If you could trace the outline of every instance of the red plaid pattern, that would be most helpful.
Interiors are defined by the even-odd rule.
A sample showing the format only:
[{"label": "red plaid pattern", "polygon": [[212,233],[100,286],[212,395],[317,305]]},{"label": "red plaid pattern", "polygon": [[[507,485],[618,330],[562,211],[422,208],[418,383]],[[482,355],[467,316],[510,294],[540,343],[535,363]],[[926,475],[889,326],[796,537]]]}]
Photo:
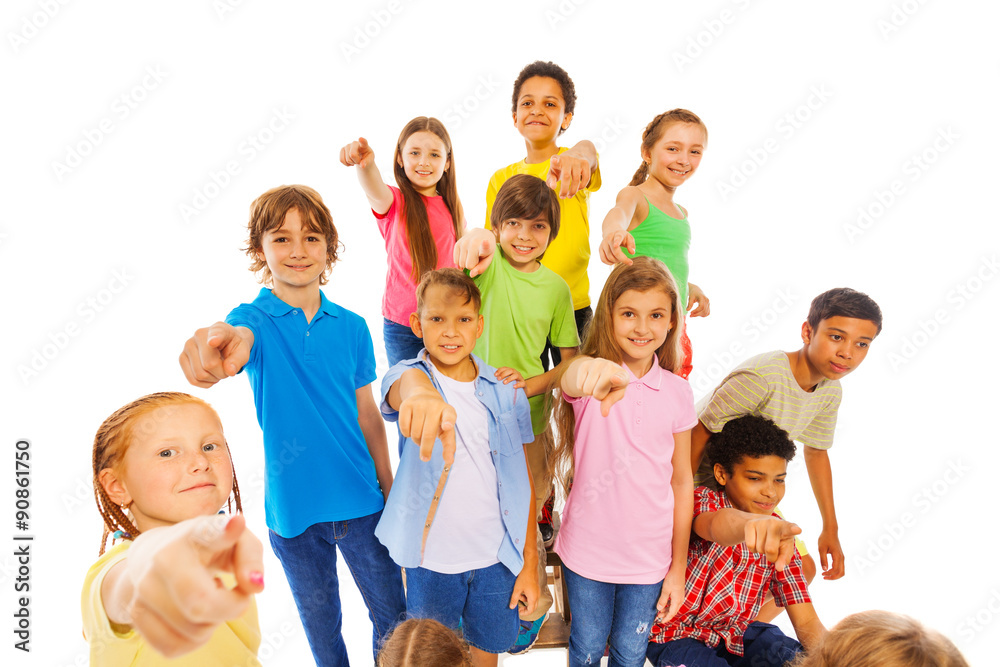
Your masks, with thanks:
[{"label": "red plaid pattern", "polygon": [[[693,534],[688,555],[684,602],[678,614],[667,625],[656,623],[652,629],[650,641],[661,643],[684,638],[696,639],[715,649],[723,640],[729,653],[743,655],[743,633],[758,614],[766,591],[771,592],[779,606],[811,602],[798,553],[794,552],[791,564],[780,574],[761,554],[752,554],[744,544],[724,547]],[[694,516],[732,506],[724,494],[699,485],[695,490]]]}]

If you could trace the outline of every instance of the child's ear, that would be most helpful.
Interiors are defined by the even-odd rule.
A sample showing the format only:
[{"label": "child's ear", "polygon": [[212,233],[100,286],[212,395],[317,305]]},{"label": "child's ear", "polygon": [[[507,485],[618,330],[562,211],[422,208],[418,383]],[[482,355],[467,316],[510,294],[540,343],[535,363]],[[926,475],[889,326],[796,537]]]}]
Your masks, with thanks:
[{"label": "child's ear", "polygon": [[422,329],[421,327],[418,313],[414,312],[410,314],[409,321],[410,327],[415,336],[422,339]]},{"label": "child's ear", "polygon": [[120,477],[110,468],[105,468],[98,474],[98,481],[104,490],[108,498],[115,504],[120,506],[124,505],[127,506],[131,504],[132,500],[128,491]]},{"label": "child's ear", "polygon": [[562,130],[567,130],[570,126],[573,117],[573,113],[568,113],[564,115],[564,117],[561,126]]},{"label": "child's ear", "polygon": [[801,334],[803,343],[808,346],[812,338],[813,334],[812,328],[807,321],[802,324]]},{"label": "child's ear", "polygon": [[715,463],[713,467],[713,473],[715,478],[717,482],[720,486],[724,487],[728,480],[728,476],[723,466],[719,463]]},{"label": "child's ear", "polygon": [[476,335],[477,339],[481,337],[484,329],[484,317],[480,314],[478,318],[477,334]]}]

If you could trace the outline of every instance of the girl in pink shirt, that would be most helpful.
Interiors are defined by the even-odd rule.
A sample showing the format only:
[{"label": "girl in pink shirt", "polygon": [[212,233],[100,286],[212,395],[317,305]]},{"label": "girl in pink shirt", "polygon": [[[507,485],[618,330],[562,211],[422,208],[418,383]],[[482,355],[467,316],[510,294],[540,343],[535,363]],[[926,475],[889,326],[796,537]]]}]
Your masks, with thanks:
[{"label": "girl in pink shirt", "polygon": [[456,185],[454,159],[449,134],[437,118],[417,117],[406,124],[399,136],[393,158],[393,171],[398,187],[387,186],[375,164],[373,151],[363,137],[341,148],[340,161],[346,166],[356,166],[359,181],[368,199],[385,241],[387,253],[387,275],[382,307],[384,319],[383,334],[390,368],[401,360],[415,358],[424,344],[409,328],[409,315],[416,311],[416,287],[424,273],[440,268],[453,266],[453,248],[466,224]]},{"label": "girl in pink shirt", "polygon": [[560,381],[563,399],[557,409],[560,436],[554,461],[568,496],[554,548],[562,559],[573,618],[569,643],[570,666],[599,662],[606,643],[610,646],[610,665],[644,665],[648,633],[654,621],[672,618],[683,601],[688,542],[693,513],[693,483],[689,457],[691,429],[697,422],[690,385],[676,374],[682,359],[679,342],[684,320],[676,283],[662,261],[637,256],[631,265],[619,264],[610,274],[597,305],[594,318],[578,356],[571,361]]}]

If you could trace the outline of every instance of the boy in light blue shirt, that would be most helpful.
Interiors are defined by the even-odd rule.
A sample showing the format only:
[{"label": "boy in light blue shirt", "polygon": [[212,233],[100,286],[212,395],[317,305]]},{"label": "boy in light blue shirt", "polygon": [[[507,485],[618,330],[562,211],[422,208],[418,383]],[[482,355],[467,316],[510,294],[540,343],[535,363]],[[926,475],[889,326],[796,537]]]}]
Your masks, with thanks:
[{"label": "boy in light blue shirt", "polygon": [[407,568],[407,613],[414,617],[430,617],[456,629],[460,621],[476,665],[496,664],[496,655],[505,652],[516,640],[519,627],[518,602],[533,610],[539,593],[534,521],[535,503],[523,445],[533,441],[529,406],[524,392],[497,379],[495,370],[471,353],[483,328],[480,293],[472,280],[456,269],[442,269],[427,274],[417,289],[418,311],[410,316],[414,333],[423,339],[425,347],[417,358],[393,366],[383,380],[382,414],[390,421],[397,421],[406,441],[401,445],[399,469],[376,534],[398,564]]}]

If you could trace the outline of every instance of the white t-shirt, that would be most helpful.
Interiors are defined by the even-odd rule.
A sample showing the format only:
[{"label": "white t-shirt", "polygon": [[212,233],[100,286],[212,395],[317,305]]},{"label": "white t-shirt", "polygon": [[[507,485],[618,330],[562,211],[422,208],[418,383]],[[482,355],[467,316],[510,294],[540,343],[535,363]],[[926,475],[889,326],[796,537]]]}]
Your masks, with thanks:
[{"label": "white t-shirt", "polygon": [[432,366],[432,371],[443,392],[445,400],[454,407],[458,416],[456,428],[456,456],[427,537],[421,567],[444,574],[454,574],[487,567],[499,562],[497,555],[505,533],[500,511],[496,469],[493,462],[489,442],[489,412],[475,395],[475,382],[460,382],[445,376]]}]

